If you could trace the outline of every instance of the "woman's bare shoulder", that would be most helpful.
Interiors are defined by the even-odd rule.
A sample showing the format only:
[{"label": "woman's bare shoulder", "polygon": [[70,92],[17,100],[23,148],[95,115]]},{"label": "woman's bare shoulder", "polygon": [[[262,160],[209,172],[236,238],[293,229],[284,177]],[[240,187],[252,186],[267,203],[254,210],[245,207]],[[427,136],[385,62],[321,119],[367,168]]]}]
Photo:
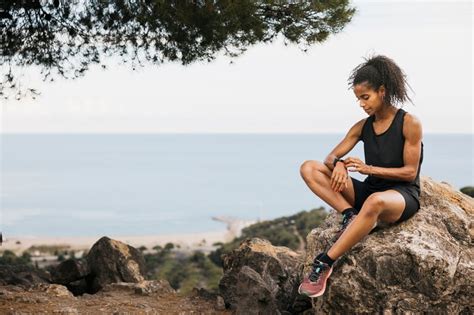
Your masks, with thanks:
[{"label": "woman's bare shoulder", "polygon": [[364,118],[358,121],[353,125],[349,131],[349,134],[355,136],[359,137],[362,133],[362,130],[365,123],[367,119],[368,118]]},{"label": "woman's bare shoulder", "polygon": [[420,137],[422,133],[422,125],[420,119],[416,116],[410,113],[406,112],[404,116],[403,129],[403,133],[405,137],[415,136],[416,137]]},{"label": "woman's bare shoulder", "polygon": [[419,118],[413,114],[408,112],[406,112],[406,114],[404,116],[404,123],[413,124],[421,124],[421,122]]}]

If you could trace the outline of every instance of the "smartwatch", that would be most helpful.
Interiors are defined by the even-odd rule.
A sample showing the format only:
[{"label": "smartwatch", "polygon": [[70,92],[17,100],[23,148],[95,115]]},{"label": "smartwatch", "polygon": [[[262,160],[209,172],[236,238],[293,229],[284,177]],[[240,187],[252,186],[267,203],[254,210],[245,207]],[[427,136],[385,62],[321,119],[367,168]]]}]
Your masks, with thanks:
[{"label": "smartwatch", "polygon": [[335,167],[337,163],[337,162],[341,161],[339,162],[344,162],[344,160],[336,157],[333,162],[333,166]]}]

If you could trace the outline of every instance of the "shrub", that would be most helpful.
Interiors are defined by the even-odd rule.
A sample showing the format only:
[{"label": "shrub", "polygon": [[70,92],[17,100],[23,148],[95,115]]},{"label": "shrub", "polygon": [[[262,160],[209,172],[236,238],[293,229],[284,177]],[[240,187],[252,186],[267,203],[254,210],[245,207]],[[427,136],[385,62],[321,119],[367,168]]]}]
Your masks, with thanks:
[{"label": "shrub", "polygon": [[471,196],[469,197],[474,197],[474,187],[472,186],[467,186],[462,188],[461,187],[460,191],[465,194]]}]

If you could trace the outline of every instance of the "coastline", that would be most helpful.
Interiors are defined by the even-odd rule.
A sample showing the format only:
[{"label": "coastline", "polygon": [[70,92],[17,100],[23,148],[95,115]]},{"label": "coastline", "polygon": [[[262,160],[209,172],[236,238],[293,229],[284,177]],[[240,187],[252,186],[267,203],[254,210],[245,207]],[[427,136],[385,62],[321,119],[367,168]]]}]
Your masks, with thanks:
[{"label": "coastline", "polygon": [[201,250],[205,251],[214,249],[213,244],[217,242],[229,242],[236,236],[228,230],[224,229],[222,230],[196,233],[159,235],[103,235],[90,236],[68,237],[53,237],[43,236],[17,237],[13,236],[11,237],[5,236],[2,244],[0,247],[0,251],[9,250],[19,254],[33,246],[38,246],[42,245],[51,246],[59,245],[67,247],[71,250],[77,251],[84,250],[89,250],[92,245],[102,237],[106,236],[112,239],[117,240],[137,248],[141,246],[145,246],[149,250],[158,245],[163,246],[167,243],[172,243],[179,246],[181,250]]}]

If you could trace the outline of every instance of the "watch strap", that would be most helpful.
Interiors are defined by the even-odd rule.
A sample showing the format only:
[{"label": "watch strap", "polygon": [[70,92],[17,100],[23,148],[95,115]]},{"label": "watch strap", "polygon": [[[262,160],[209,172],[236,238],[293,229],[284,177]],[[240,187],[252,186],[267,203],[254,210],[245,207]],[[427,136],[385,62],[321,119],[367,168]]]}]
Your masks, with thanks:
[{"label": "watch strap", "polygon": [[336,157],[333,162],[333,166],[335,167],[337,163],[337,162],[341,161],[339,162],[344,162],[344,160]]}]

